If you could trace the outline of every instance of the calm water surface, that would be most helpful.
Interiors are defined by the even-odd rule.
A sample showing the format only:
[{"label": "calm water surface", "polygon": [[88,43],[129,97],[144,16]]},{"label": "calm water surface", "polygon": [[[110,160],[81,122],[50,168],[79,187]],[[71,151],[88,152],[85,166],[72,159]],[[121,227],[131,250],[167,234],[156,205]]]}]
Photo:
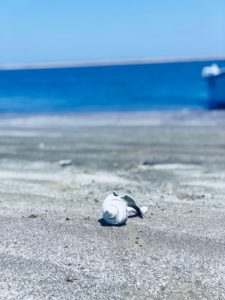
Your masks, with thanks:
[{"label": "calm water surface", "polygon": [[[216,61],[210,62],[166,63],[160,64],[93,67],[53,69],[19,70],[13,71],[0,71],[0,113],[50,113],[86,111],[107,111],[152,110],[157,109],[208,108],[208,93],[206,84],[204,80],[201,76],[201,71],[203,67]],[[217,62],[219,66],[225,66],[225,61]]]}]

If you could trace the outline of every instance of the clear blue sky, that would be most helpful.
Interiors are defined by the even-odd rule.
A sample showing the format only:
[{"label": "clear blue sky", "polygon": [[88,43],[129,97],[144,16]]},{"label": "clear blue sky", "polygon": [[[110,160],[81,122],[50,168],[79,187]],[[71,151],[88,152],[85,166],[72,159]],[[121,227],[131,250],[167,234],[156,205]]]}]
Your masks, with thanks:
[{"label": "clear blue sky", "polygon": [[0,0],[0,64],[28,63],[39,62],[71,61],[118,59],[153,58],[203,56],[210,56],[225,55],[225,0],[92,0]]}]

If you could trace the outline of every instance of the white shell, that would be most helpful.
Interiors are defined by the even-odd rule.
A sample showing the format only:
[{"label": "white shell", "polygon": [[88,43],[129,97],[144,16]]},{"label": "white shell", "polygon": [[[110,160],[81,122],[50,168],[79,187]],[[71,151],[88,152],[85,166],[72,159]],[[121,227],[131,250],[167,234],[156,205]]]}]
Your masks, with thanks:
[{"label": "white shell", "polygon": [[[136,214],[136,210],[135,209],[131,207],[127,207],[129,217],[130,216],[135,215]],[[147,206],[144,206],[140,207],[140,208],[142,215],[146,214],[148,210],[148,207]]]},{"label": "white shell", "polygon": [[105,221],[107,223],[113,225],[121,225],[126,223],[128,217],[128,213],[127,206],[126,202],[118,196],[113,195],[115,194],[110,194],[112,195],[107,196],[104,201],[102,207],[102,217]]}]

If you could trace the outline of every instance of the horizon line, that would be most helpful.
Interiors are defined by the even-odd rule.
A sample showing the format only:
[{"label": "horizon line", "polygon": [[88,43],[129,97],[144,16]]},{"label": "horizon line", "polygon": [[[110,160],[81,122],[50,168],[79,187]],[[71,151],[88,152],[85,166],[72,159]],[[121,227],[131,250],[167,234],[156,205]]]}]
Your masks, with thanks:
[{"label": "horizon line", "polygon": [[220,61],[225,60],[225,56],[198,56],[194,57],[185,57],[177,58],[179,57],[157,58],[153,59],[148,58],[116,60],[100,60],[96,61],[92,60],[82,61],[75,61],[59,62],[40,63],[22,64],[23,63],[16,64],[12,64],[0,65],[0,71],[21,70],[44,69],[72,68],[96,67],[112,66],[135,65],[157,64],[166,63],[175,63],[196,62],[211,61],[215,60]]}]

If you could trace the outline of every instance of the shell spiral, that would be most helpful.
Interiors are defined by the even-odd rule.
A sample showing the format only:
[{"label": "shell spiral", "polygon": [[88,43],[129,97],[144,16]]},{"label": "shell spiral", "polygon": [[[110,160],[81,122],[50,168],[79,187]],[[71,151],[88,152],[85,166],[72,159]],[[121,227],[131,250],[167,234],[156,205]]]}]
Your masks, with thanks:
[{"label": "shell spiral", "polygon": [[112,195],[107,196],[102,205],[102,217],[105,221],[107,223],[111,225],[120,225],[126,223],[128,216],[127,206],[125,202],[118,196],[116,196],[112,194]]}]

